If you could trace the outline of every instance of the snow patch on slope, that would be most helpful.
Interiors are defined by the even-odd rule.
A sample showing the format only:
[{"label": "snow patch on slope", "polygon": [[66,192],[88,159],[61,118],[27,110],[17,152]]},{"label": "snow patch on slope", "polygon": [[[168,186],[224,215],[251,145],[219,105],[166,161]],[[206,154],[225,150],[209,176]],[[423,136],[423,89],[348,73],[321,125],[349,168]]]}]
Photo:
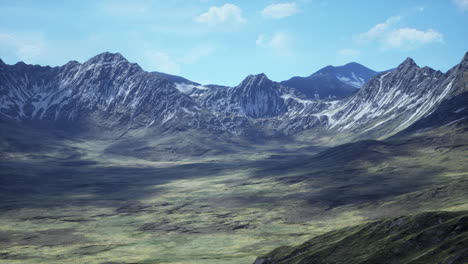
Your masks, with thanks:
[{"label": "snow patch on slope", "polygon": [[353,73],[352,71],[351,76],[345,76],[338,74],[336,76],[337,79],[344,83],[354,87],[356,88],[360,88],[365,84],[365,80],[363,78],[359,77],[356,76],[354,72]]},{"label": "snow patch on slope", "polygon": [[196,85],[184,83],[175,83],[175,88],[181,92],[185,94],[189,94],[195,89],[203,90],[207,90],[210,89],[202,85]]}]

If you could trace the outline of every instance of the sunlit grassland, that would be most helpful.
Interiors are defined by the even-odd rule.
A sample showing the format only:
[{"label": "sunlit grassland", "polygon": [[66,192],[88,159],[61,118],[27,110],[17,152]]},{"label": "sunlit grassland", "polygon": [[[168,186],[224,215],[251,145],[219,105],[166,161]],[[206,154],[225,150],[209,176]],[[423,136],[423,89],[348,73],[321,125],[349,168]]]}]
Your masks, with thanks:
[{"label": "sunlit grassland", "polygon": [[395,142],[391,144],[368,142],[343,147],[315,156],[315,152],[302,149],[279,152],[272,151],[276,146],[260,148],[256,151],[241,151],[226,155],[158,161],[107,153],[110,142],[103,140],[62,141],[62,146],[41,151],[4,153],[1,161],[0,224],[0,263],[186,263],[191,264],[214,263],[252,263],[256,256],[262,255],[279,246],[298,244],[325,232],[390,216],[437,210],[466,210],[468,202],[467,181],[466,145],[458,146],[465,141],[454,138],[456,142],[424,144],[409,142]]}]

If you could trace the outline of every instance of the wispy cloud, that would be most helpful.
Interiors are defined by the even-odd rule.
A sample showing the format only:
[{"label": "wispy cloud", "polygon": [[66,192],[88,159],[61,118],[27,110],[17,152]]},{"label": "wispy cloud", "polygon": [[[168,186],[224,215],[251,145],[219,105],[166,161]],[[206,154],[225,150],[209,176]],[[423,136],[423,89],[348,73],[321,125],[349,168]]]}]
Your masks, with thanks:
[{"label": "wispy cloud", "polygon": [[264,8],[261,12],[262,16],[266,18],[274,19],[278,19],[290,16],[298,12],[299,10],[297,7],[296,3],[292,2],[290,3],[285,3],[271,4]]},{"label": "wispy cloud", "polygon": [[423,30],[407,27],[398,27],[401,17],[396,16],[389,18],[384,22],[374,26],[366,32],[354,36],[355,43],[361,44],[378,43],[382,49],[403,49],[407,50],[416,48],[422,45],[438,42],[443,42],[443,35],[438,31],[431,29]]},{"label": "wispy cloud", "polygon": [[20,60],[31,63],[35,63],[37,59],[44,55],[46,48],[46,43],[41,35],[33,34],[23,35],[11,33],[4,33],[0,32],[0,45],[4,50],[9,51],[14,54]]},{"label": "wispy cloud", "polygon": [[242,24],[246,22],[246,20],[243,16],[243,12],[241,8],[233,4],[226,3],[222,6],[218,7],[214,6],[210,7],[208,11],[196,17],[196,22],[212,25],[237,25]]},{"label": "wispy cloud", "polygon": [[424,30],[420,30],[413,28],[400,28],[391,31],[385,36],[384,40],[384,44],[389,48],[404,48],[409,49],[414,48],[418,46],[435,42],[442,42],[443,38],[442,34],[432,29]]},{"label": "wispy cloud", "polygon": [[381,37],[390,31],[391,28],[400,21],[401,18],[399,16],[395,16],[387,19],[385,22],[377,24],[370,29],[366,32],[362,33],[355,37],[355,41],[359,42],[360,43],[365,43],[373,41]]},{"label": "wispy cloud", "polygon": [[462,10],[467,11],[468,11],[468,0],[453,0],[453,1],[456,5],[456,6]]},{"label": "wispy cloud", "polygon": [[144,54],[146,58],[148,66],[153,70],[171,74],[179,74],[181,69],[180,64],[179,64],[166,53],[159,51],[151,50],[147,50]]},{"label": "wispy cloud", "polygon": [[292,38],[288,33],[284,32],[277,32],[272,35],[262,34],[261,34],[257,37],[256,41],[256,45],[259,47],[271,49],[273,51],[278,55],[290,55],[291,53]]}]

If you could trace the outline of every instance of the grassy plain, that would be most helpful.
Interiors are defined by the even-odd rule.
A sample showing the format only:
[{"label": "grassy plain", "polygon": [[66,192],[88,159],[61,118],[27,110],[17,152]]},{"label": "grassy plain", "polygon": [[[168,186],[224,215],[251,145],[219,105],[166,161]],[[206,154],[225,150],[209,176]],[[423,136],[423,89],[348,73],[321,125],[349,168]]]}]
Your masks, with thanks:
[{"label": "grassy plain", "polygon": [[325,150],[305,145],[278,145],[274,144],[241,148],[224,155],[214,153],[167,160],[147,158],[143,155],[134,155],[139,151],[121,146],[118,153],[111,151],[119,142],[104,140],[76,140],[52,137],[39,143],[36,138],[44,139],[42,134],[30,135],[27,140],[19,134],[2,136],[0,168],[0,263],[108,263],[172,263],[197,264],[222,263],[233,264],[252,263],[256,258],[280,246],[300,244],[314,236],[330,231],[388,217],[437,210],[453,211],[468,210],[468,167],[467,161],[468,145],[465,133],[460,128],[387,141],[364,141],[343,145]]}]

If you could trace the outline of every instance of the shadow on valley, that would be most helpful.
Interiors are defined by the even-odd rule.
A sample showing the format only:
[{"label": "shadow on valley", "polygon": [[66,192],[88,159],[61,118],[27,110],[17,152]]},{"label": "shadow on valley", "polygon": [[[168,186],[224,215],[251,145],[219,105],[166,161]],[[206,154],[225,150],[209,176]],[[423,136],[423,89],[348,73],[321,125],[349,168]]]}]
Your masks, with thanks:
[{"label": "shadow on valley", "polygon": [[[376,141],[363,141],[333,148],[314,155],[272,155],[266,159],[202,162],[187,164],[176,164],[161,168],[149,165],[121,166],[103,163],[97,161],[76,159],[80,154],[75,152],[63,159],[42,159],[33,155],[33,159],[1,162],[0,187],[2,199],[0,203],[3,210],[19,207],[47,207],[64,203],[84,205],[88,203],[94,206],[119,207],[155,196],[165,188],[164,184],[180,180],[193,180],[216,177],[227,177],[225,184],[228,188],[243,185],[254,185],[258,179],[268,178],[280,185],[304,184],[307,189],[291,194],[275,193],[275,189],[267,190],[268,197],[263,197],[266,192],[251,193],[240,196],[230,196],[222,199],[213,197],[210,202],[218,201],[220,206],[228,203],[225,199],[235,200],[237,205],[261,203],[274,203],[286,199],[300,199],[327,209],[379,200],[415,191],[437,182],[436,176],[445,170],[437,165],[412,163],[406,166],[399,160],[410,159],[413,154],[397,145]],[[226,176],[240,172],[248,176],[235,179]]]}]

